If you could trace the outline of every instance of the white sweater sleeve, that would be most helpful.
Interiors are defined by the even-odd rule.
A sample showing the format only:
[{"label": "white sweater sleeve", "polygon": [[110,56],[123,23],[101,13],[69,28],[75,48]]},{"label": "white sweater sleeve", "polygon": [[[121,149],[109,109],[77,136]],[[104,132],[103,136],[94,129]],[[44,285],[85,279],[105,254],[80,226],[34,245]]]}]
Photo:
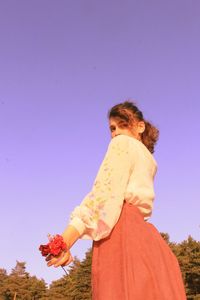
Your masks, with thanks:
[{"label": "white sweater sleeve", "polygon": [[75,208],[70,217],[70,225],[72,225],[78,230],[81,235],[81,238],[88,239],[99,240],[108,236],[119,218],[123,203],[127,185],[134,166],[134,157],[133,146],[130,150],[130,138],[124,135],[120,135],[113,138],[110,143],[107,152],[98,172],[98,173],[91,191],[85,197],[80,205]]}]

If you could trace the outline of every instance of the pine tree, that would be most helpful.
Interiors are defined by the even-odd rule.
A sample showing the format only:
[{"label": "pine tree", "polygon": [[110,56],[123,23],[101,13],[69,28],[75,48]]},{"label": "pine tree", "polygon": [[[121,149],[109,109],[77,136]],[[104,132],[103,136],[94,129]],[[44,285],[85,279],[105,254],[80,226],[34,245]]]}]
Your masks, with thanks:
[{"label": "pine tree", "polygon": [[8,277],[7,272],[6,270],[1,268],[0,271],[0,300],[3,299],[3,295],[5,283],[7,278]]},{"label": "pine tree", "polygon": [[47,295],[48,299],[63,300],[68,298],[65,298],[65,293],[66,283],[67,279],[64,277],[68,277],[66,276],[65,276],[60,279],[52,282],[50,286],[49,291],[48,290]]},{"label": "pine tree", "polygon": [[168,233],[160,232],[160,234],[166,242],[168,244],[170,244],[170,238]]},{"label": "pine tree", "polygon": [[195,240],[190,236],[189,235],[188,239],[177,245],[175,252],[179,262],[183,276],[185,284],[187,295],[196,295],[200,294],[200,242],[199,242]]},{"label": "pine tree", "polygon": [[26,271],[26,263],[24,262],[18,262],[17,260],[17,263],[15,267],[12,271],[10,275],[6,275],[5,272],[0,275],[4,274],[2,275],[4,276],[3,285],[1,286],[0,293],[2,299],[7,300],[12,300],[15,298],[18,300],[34,300],[41,299],[46,293],[46,284],[43,280],[39,280],[34,276],[31,277]]},{"label": "pine tree", "polygon": [[32,300],[36,300],[47,297],[46,296],[46,293],[47,289],[45,281],[42,278],[41,280],[39,279],[35,276],[30,276],[28,280],[28,289],[30,293],[31,297]]},{"label": "pine tree", "polygon": [[74,279],[74,283],[73,287],[72,294],[71,294],[74,300],[90,300],[91,298],[91,268],[92,254],[91,249],[86,252],[86,256],[85,258],[80,264],[75,274]]},{"label": "pine tree", "polygon": [[74,300],[77,298],[74,298],[74,292],[76,288],[76,274],[80,266],[80,261],[79,259],[75,257],[74,260],[73,264],[69,267],[69,270],[67,275],[65,275],[60,279],[52,282],[47,293],[48,298],[49,300],[53,299],[58,300],[64,300],[62,299],[69,300]]},{"label": "pine tree", "polygon": [[16,261],[16,265],[12,270],[11,275],[16,275],[20,277],[28,277],[28,273],[26,271],[26,262],[22,262]]},{"label": "pine tree", "polygon": [[69,267],[68,277],[67,275],[65,278],[66,282],[64,294],[67,300],[78,300],[75,297],[76,290],[77,284],[77,274],[81,264],[80,260],[76,257],[75,256],[73,264]]}]

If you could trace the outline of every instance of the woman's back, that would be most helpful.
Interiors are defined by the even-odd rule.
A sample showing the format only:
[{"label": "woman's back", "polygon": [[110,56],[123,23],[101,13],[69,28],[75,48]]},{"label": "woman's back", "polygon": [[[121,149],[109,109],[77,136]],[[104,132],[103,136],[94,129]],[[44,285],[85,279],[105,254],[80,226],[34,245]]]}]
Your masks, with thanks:
[{"label": "woman's back", "polygon": [[133,137],[124,137],[129,140],[130,145],[130,149],[132,149],[133,160],[134,164],[133,170],[129,180],[125,195],[125,200],[129,203],[136,205],[142,213],[145,219],[148,219],[152,212],[153,206],[153,201],[155,197],[154,186],[154,179],[157,169],[157,164],[153,156],[149,151],[144,145],[144,144],[139,141]]}]

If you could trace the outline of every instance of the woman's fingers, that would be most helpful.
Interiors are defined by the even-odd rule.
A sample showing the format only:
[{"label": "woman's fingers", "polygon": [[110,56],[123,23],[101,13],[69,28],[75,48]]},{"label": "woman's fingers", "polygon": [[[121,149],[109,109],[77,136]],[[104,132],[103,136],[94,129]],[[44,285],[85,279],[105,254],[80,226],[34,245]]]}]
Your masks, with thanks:
[{"label": "woman's fingers", "polygon": [[50,254],[49,253],[45,259],[47,261],[51,260],[51,259],[54,257]]},{"label": "woman's fingers", "polygon": [[68,261],[67,261],[62,265],[63,267],[66,266],[72,262],[73,262],[73,257],[71,255]]},{"label": "woman's fingers", "polygon": [[69,251],[68,252],[64,252],[58,257],[45,258],[47,259],[45,260],[49,262],[47,264],[49,267],[54,265],[55,267],[68,265],[70,263],[73,261],[73,257],[71,255]]},{"label": "woman's fingers", "polygon": [[56,267],[63,266],[69,264],[69,263],[71,256],[69,253],[67,253],[53,265]]},{"label": "woman's fingers", "polygon": [[49,267],[55,264],[58,260],[58,258],[54,258],[56,257],[52,258],[52,259],[48,261],[47,266],[49,266]]},{"label": "woman's fingers", "polygon": [[49,258],[47,256],[46,261],[48,261],[47,265],[50,266],[54,265],[54,264],[62,258],[64,254],[64,252],[63,252],[57,257],[55,257],[51,255]]}]

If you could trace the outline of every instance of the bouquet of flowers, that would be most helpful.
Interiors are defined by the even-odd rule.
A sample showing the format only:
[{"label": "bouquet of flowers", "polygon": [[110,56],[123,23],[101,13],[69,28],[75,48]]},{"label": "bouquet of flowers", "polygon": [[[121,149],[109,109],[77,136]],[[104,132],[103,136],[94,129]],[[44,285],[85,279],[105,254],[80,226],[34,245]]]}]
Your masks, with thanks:
[{"label": "bouquet of flowers", "polygon": [[[51,236],[50,234],[48,235],[49,243],[42,245],[39,246],[39,251],[41,251],[42,256],[46,256],[44,257],[51,256],[56,257],[60,255],[63,251],[66,252],[67,252],[67,246],[62,236],[58,234],[54,236]],[[61,266],[65,273],[68,274],[63,266]]]},{"label": "bouquet of flowers", "polygon": [[64,238],[60,235],[58,234],[54,236],[48,235],[49,243],[42,245],[40,245],[39,250],[40,251],[41,251],[42,256],[46,256],[51,255],[57,257],[55,256],[59,256],[60,253],[64,251],[66,252],[67,250],[67,246],[63,239]]}]

